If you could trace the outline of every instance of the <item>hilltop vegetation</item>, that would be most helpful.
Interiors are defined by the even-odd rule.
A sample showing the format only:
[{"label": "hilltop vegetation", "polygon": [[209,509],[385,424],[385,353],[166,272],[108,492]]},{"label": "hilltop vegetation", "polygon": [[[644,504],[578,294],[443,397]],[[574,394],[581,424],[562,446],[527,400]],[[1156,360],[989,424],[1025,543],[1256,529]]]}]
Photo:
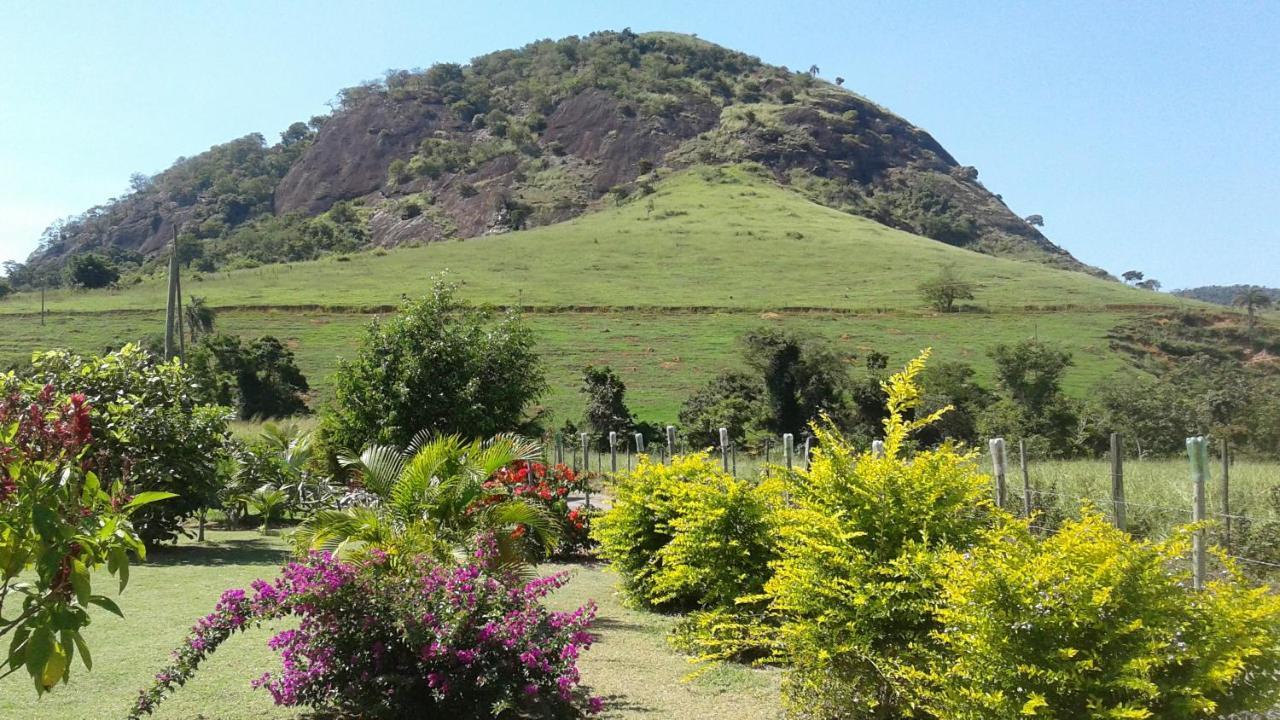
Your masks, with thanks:
[{"label": "hilltop vegetation", "polygon": [[1280,289],[1249,285],[1237,285],[1225,286],[1214,285],[1173,291],[1175,295],[1194,299],[1216,304],[1229,306],[1235,304],[1242,295],[1251,291],[1256,291],[1270,298],[1272,303],[1280,303]]},{"label": "hilltop vegetation", "polygon": [[178,231],[184,262],[203,272],[309,259],[369,247],[479,236],[553,224],[652,190],[655,169],[754,161],[766,167],[774,181],[792,185],[816,202],[953,245],[1078,270],[1089,270],[1015,214],[978,182],[976,168],[960,166],[930,135],[865,99],[818,78],[816,69],[799,73],[686,35],[621,31],[544,41],[479,57],[466,65],[443,63],[424,70],[388,72],[383,79],[340,91],[332,114],[292,124],[273,145],[256,133],[210,149],[151,177],[135,175],[128,194],[50,226],[27,266],[10,266],[11,280],[19,287],[63,284],[68,257],[89,252],[101,254],[125,272],[149,268]]}]

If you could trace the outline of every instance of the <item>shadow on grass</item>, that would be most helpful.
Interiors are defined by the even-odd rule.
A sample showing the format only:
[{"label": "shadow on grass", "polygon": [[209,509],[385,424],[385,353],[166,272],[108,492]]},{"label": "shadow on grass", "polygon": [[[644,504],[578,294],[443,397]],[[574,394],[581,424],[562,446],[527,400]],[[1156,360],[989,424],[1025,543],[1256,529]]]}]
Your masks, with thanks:
[{"label": "shadow on grass", "polygon": [[258,538],[241,538],[212,541],[201,544],[165,545],[149,550],[146,564],[157,566],[201,566],[244,565],[281,566],[289,557],[288,550],[280,546],[279,542],[266,537]]},{"label": "shadow on grass", "polygon": [[653,708],[629,700],[626,695],[615,694],[601,696],[604,702],[604,711],[602,717],[638,716],[659,716],[661,712]]},{"label": "shadow on grass", "polygon": [[610,616],[597,616],[589,628],[593,631],[600,631],[605,630],[626,632],[651,633],[662,630],[649,625],[621,620],[615,618]]}]

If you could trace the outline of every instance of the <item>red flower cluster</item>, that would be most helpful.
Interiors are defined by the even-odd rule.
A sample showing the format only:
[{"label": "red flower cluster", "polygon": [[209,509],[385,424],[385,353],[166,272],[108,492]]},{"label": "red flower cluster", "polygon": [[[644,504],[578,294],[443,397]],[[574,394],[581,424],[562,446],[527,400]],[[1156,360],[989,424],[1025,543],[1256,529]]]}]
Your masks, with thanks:
[{"label": "red flower cluster", "polygon": [[[92,429],[90,417],[91,406],[83,394],[74,393],[64,402],[58,400],[54,386],[47,383],[34,399],[19,393],[13,393],[0,400],[0,429],[16,426],[16,432],[0,445],[0,470],[19,458],[54,460],[76,458],[92,439]],[[8,473],[0,471],[0,502],[5,499],[17,489]]]},{"label": "red flower cluster", "polygon": [[[588,533],[589,513],[578,508],[569,508],[569,495],[585,493],[588,489],[585,475],[580,476],[567,466],[560,464],[552,466],[537,461],[518,461],[496,473],[484,486],[494,493],[480,502],[487,503],[497,502],[508,496],[521,497],[543,505],[559,520],[565,531],[561,544],[555,551],[562,554],[573,553],[585,547],[589,541]],[[518,527],[511,537],[518,538],[525,534],[526,528]]]},{"label": "red flower cluster", "polygon": [[572,469],[562,464],[551,467],[537,461],[518,461],[510,466],[499,471],[485,485],[490,488],[505,488],[511,495],[550,502],[567,497],[571,492],[584,490],[585,487]]}]

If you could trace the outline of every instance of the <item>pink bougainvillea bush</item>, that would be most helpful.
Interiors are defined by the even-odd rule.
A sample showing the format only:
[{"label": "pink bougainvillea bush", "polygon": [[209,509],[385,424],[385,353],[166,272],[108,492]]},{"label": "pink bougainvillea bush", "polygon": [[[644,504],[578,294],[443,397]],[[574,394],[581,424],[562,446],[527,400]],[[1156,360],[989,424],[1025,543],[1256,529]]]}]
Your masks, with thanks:
[{"label": "pink bougainvillea bush", "polygon": [[291,616],[299,619],[298,628],[279,632],[268,644],[281,655],[282,668],[253,682],[270,693],[278,704],[361,718],[476,718],[507,717],[576,718],[600,711],[601,700],[582,691],[576,659],[593,641],[587,630],[596,612],[593,604],[571,612],[549,612],[540,601],[568,580],[565,573],[523,582],[496,566],[496,546],[486,538],[469,563],[451,568],[421,561],[408,570],[394,568],[380,553],[356,565],[319,553],[286,566],[274,582],[254,581],[251,590],[226,590],[212,613],[199,621],[151,687],[142,690],[129,718],[148,716],[162,699],[186,682],[205,658],[234,633],[266,620]]}]

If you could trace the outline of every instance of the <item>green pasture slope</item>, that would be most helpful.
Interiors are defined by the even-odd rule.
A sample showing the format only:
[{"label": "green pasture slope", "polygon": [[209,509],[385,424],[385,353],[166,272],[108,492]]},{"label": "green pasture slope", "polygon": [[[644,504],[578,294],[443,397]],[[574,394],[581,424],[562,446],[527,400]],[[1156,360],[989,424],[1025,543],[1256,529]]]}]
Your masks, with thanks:
[{"label": "green pasture slope", "polygon": [[[428,288],[434,276],[447,271],[469,299],[499,305],[520,305],[537,331],[553,388],[545,401],[556,420],[579,415],[578,373],[585,363],[611,364],[628,383],[632,406],[646,419],[671,420],[689,391],[736,360],[735,338],[748,329],[774,324],[803,328],[829,337],[852,356],[873,349],[888,353],[895,365],[931,345],[941,359],[966,359],[988,374],[987,350],[995,344],[1035,335],[1067,346],[1077,356],[1068,389],[1079,394],[1125,365],[1109,348],[1105,333],[1119,322],[1163,308],[1202,305],[1194,301],[1133,289],[1080,274],[965,251],[821,206],[744,168],[697,168],[662,178],[653,194],[612,205],[562,224],[508,234],[209,275],[185,274],[184,293],[203,296],[219,310],[218,329],[247,335],[274,334],[288,342],[323,400],[338,358],[351,354],[369,318]],[[0,302],[0,364],[19,361],[38,348],[61,347],[90,352],[162,329],[166,286],[157,275],[118,291],[50,291],[46,324],[39,325],[39,294],[23,293]],[[943,316],[924,308],[916,289],[921,280],[948,266],[978,285],[977,299],[964,312]]]}]

